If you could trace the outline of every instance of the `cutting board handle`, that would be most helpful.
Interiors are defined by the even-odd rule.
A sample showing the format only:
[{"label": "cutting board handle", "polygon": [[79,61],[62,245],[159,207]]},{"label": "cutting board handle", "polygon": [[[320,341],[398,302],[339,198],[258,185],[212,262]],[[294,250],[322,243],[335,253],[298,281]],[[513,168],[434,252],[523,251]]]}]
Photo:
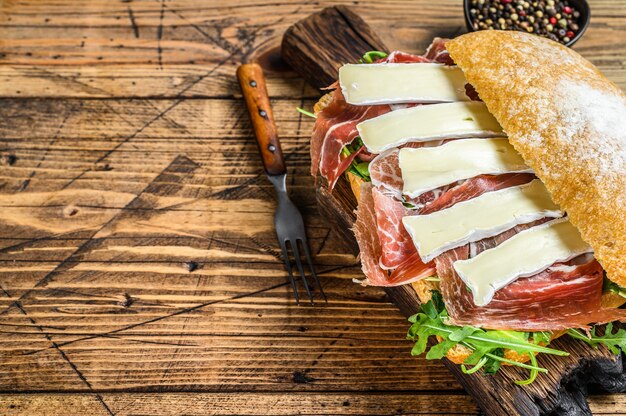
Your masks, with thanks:
[{"label": "cutting board handle", "polygon": [[264,167],[268,175],[280,175],[286,173],[286,169],[281,148],[267,91],[265,79],[262,69],[258,64],[253,63],[251,64],[243,64],[237,70],[237,75],[247,107]]}]

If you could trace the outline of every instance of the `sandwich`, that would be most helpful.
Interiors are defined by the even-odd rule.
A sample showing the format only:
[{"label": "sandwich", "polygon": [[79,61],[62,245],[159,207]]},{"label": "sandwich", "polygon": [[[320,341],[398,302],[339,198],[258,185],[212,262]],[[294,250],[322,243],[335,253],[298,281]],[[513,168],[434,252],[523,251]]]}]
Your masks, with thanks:
[{"label": "sandwich", "polygon": [[359,247],[365,285],[384,286],[411,285],[421,301],[421,310],[412,317],[407,337],[415,342],[412,353],[431,359],[447,358],[467,372],[495,373],[505,364],[529,369],[529,377],[518,384],[528,384],[545,371],[536,358],[541,354],[563,356],[569,353],[549,346],[559,336],[569,336],[596,347],[602,345],[617,353],[626,347],[626,331],[612,323],[625,320],[626,282],[626,95],[580,55],[556,42],[530,34],[508,31],[479,31],[450,40],[436,38],[424,55],[372,51],[364,54],[361,62],[342,65],[338,80],[314,107],[315,125],[311,141],[311,174],[331,189],[345,176],[358,202],[354,231]]}]

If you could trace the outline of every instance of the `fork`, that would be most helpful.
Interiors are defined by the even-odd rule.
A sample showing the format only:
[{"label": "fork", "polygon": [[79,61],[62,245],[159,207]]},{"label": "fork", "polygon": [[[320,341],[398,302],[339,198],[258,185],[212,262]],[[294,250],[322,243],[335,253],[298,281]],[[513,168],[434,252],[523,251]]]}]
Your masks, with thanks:
[{"label": "fork", "polygon": [[306,258],[311,275],[323,299],[327,303],[327,299],[322,288],[312,262],[301,213],[288,197],[286,186],[286,178],[287,172],[271,109],[262,68],[257,64],[242,64],[237,71],[237,75],[251,120],[257,143],[267,177],[274,186],[276,191],[278,202],[274,222],[277,235],[297,305],[301,304],[291,262],[289,256],[289,246],[294,255],[296,265],[311,305],[315,305],[311,287],[304,272],[299,245],[300,244]]}]

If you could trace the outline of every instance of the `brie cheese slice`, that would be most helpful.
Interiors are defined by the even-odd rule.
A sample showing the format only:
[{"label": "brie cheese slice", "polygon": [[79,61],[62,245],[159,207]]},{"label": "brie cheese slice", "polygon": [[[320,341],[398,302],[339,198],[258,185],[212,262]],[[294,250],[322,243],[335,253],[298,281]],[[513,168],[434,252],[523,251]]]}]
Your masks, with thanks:
[{"label": "brie cheese slice", "polygon": [[469,97],[465,94],[465,86],[467,82],[462,72],[458,67],[434,63],[381,63],[379,64],[345,64],[339,70],[339,83],[343,94],[347,102],[354,105],[392,104],[405,103],[424,103],[462,101],[468,101]]},{"label": "brie cheese slice", "polygon": [[517,225],[531,222],[546,217],[560,217],[564,214],[553,201],[544,184],[540,180],[536,179],[527,184],[485,193],[475,198],[458,203],[448,208],[430,214],[403,217],[403,224],[413,241],[422,260],[426,263],[446,251],[479,240],[497,235]]},{"label": "brie cheese slice", "polygon": [[472,291],[474,302],[477,306],[487,305],[492,299],[496,291],[504,287],[519,278],[531,276],[544,270],[557,262],[564,262],[585,253],[592,252],[592,248],[582,240],[579,232],[565,217],[539,225],[523,231],[491,249],[482,252],[473,258],[454,262],[453,266],[461,278],[469,287]]},{"label": "brie cheese slice", "polygon": [[504,136],[502,128],[497,121],[488,111],[484,103],[474,101],[458,102],[422,105],[390,112],[357,124],[357,129],[362,140],[369,152],[377,154],[387,149],[409,142],[421,142],[444,138],[450,138],[496,136]]},{"label": "brie cheese slice", "polygon": [[403,193],[409,197],[414,198],[428,191],[465,179],[484,174],[494,174],[532,172],[521,157],[506,138],[495,138],[493,139],[474,139],[454,140],[437,147],[419,148],[404,148],[399,151],[399,163],[404,184]]}]

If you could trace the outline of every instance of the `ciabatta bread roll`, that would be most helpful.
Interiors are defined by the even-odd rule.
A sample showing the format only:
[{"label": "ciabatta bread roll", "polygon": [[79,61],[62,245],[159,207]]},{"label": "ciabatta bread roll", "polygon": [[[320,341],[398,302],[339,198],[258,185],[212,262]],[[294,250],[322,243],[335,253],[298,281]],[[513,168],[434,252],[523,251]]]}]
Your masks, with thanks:
[{"label": "ciabatta bread roll", "polygon": [[571,221],[579,230],[584,240],[592,246],[596,257],[607,273],[607,277],[621,286],[626,286],[626,97],[621,89],[604,77],[596,67],[575,52],[558,43],[536,36],[518,32],[482,31],[464,35],[447,42],[446,47],[455,63],[462,69],[467,79],[505,130],[511,143],[544,183],[554,199],[568,215]]}]

